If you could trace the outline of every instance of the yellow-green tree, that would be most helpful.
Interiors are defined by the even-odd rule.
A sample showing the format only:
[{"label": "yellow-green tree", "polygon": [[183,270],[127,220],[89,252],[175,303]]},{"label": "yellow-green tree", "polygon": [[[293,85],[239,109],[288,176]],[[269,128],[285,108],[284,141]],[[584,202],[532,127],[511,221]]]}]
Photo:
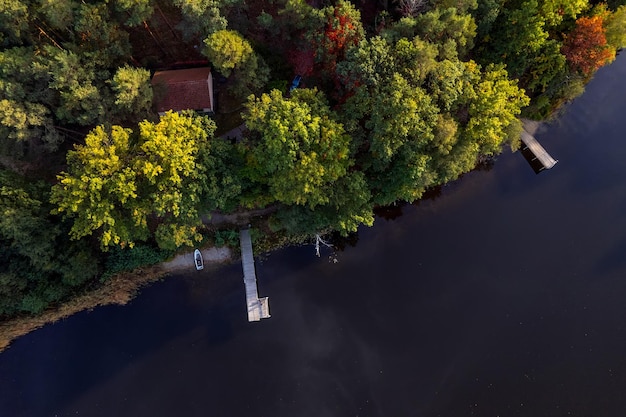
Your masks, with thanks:
[{"label": "yellow-green tree", "polygon": [[279,90],[275,90],[258,98],[251,97],[247,105],[247,112],[245,116],[246,125],[253,133],[248,162],[249,175],[252,180],[268,188],[268,192],[272,199],[287,204],[305,205],[312,208],[329,202],[329,192],[335,181],[346,175],[350,163],[349,154],[350,138],[329,108],[322,94],[315,90],[300,89],[295,91],[290,99],[284,98]]},{"label": "yellow-green tree", "polygon": [[604,22],[605,34],[607,42],[612,48],[618,49],[626,47],[626,5],[622,5],[613,12],[608,12]]},{"label": "yellow-green tree", "polygon": [[115,103],[122,112],[126,113],[137,114],[148,111],[152,104],[153,92],[150,83],[150,72],[142,68],[134,68],[127,65],[118,69],[110,82],[116,98]]},{"label": "yellow-green tree", "polygon": [[137,152],[137,157],[134,161],[134,172],[141,174],[140,194],[147,206],[146,212],[159,220],[155,234],[159,246],[166,249],[174,249],[184,245],[191,246],[202,238],[197,231],[200,220],[198,209],[203,192],[202,183],[208,168],[200,163],[200,153],[209,152],[209,138],[213,136],[215,125],[213,121],[206,118],[169,112],[156,123],[144,121],[139,124],[139,142]]},{"label": "yellow-green tree", "polygon": [[509,140],[516,140],[520,132],[519,127],[521,123],[517,117],[521,113],[521,109],[529,104],[529,100],[524,91],[517,86],[517,82],[510,79],[505,69],[501,66],[489,65],[481,74],[479,79],[473,86],[473,91],[467,91],[469,98],[469,104],[468,109],[469,119],[465,128],[465,136],[478,145],[478,154],[483,155],[494,155],[500,152],[503,144]]},{"label": "yellow-green tree", "polygon": [[555,26],[561,23],[564,18],[569,18],[574,19],[582,12],[589,7],[589,0],[542,0],[540,3],[540,13],[548,26]]},{"label": "yellow-green tree", "polygon": [[230,76],[231,72],[236,68],[240,67],[250,60],[254,58],[254,50],[248,41],[236,31],[232,30],[221,30],[213,33],[204,40],[205,48],[205,53],[216,70],[226,77]]},{"label": "yellow-green tree", "polygon": [[74,220],[70,235],[74,240],[89,235],[96,231],[99,231],[102,248],[112,245],[133,245],[135,240],[146,240],[148,234],[145,210],[136,204],[137,192],[137,174],[132,168],[132,157],[130,136],[132,132],[116,125],[108,132],[102,125],[93,130],[86,136],[84,145],[77,146],[67,154],[68,172],[62,172],[58,177],[59,183],[53,187],[51,201],[57,205],[56,212],[65,214]]},{"label": "yellow-green tree", "polygon": [[249,42],[239,33],[233,30],[219,30],[209,35],[204,41],[205,47],[203,51],[217,71],[228,78],[232,74],[235,80],[233,88],[234,92],[240,96],[246,96],[258,90],[265,85],[268,79],[269,71],[261,57],[257,56]]},{"label": "yellow-green tree", "polygon": [[133,246],[135,242],[148,239],[153,233],[160,247],[167,249],[173,249],[183,245],[191,245],[200,238],[196,228],[200,223],[198,208],[203,197],[208,167],[201,163],[206,153],[210,152],[209,138],[213,135],[215,124],[205,117],[169,112],[156,123],[145,121],[140,123],[139,132],[134,135],[130,129],[114,126],[109,130],[100,126],[91,131],[85,139],[85,145],[80,145],[68,153],[68,171],[58,175],[59,183],[53,187],[52,200],[57,206],[56,211],[74,219],[70,235],[74,239],[97,233],[103,249],[114,245]]}]

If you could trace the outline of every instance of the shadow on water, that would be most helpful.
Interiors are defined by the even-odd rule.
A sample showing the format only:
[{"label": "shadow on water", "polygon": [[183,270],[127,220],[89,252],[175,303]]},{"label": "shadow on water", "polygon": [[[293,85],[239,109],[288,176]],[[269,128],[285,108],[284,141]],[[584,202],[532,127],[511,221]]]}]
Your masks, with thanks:
[{"label": "shadow on water", "polygon": [[518,151],[524,158],[535,173],[538,174],[547,171],[543,165],[528,148],[523,148],[518,150]]},{"label": "shadow on water", "polygon": [[481,159],[473,170],[468,173],[462,175],[456,180],[448,184],[440,185],[427,188],[419,199],[411,203],[402,202],[398,202],[391,205],[383,206],[378,206],[374,208],[374,213],[377,218],[391,221],[403,216],[403,210],[408,206],[418,206],[428,202],[432,202],[439,199],[446,193],[454,192],[455,186],[459,184],[465,176],[474,172],[489,172],[494,168],[497,158],[487,157]]},{"label": "shadow on water", "polygon": [[332,233],[331,238],[332,245],[334,250],[342,252],[349,247],[353,248],[357,246],[359,240],[359,236],[358,231],[356,232],[350,233],[346,236],[342,236],[340,233],[336,232]]}]

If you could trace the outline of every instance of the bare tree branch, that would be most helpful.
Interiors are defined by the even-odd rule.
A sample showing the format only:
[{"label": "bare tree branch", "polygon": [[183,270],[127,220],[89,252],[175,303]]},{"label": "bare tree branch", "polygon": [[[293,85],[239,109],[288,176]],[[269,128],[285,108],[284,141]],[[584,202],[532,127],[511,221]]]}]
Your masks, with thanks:
[{"label": "bare tree branch", "polygon": [[315,244],[316,252],[317,257],[320,257],[320,243],[330,248],[333,248],[333,246],[328,243],[321,238],[319,234],[315,234],[316,240]]},{"label": "bare tree branch", "polygon": [[397,6],[398,11],[405,17],[414,17],[421,13],[428,4],[428,0],[396,0]]}]

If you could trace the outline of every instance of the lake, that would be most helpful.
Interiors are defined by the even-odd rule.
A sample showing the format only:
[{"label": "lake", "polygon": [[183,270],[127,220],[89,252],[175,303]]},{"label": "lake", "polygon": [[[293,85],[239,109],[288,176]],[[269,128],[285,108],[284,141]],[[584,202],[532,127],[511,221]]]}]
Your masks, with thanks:
[{"label": "lake", "polygon": [[334,255],[327,248],[319,259],[311,246],[288,248],[256,259],[260,296],[270,296],[271,319],[248,324],[240,264],[173,277],[149,287],[127,306],[110,306],[79,314],[21,338],[0,356],[0,417],[70,416],[193,416],[342,417],[575,416],[612,417],[625,414],[626,406],[626,140],[626,57],[622,55],[609,67],[600,70],[584,95],[571,104],[562,116],[535,135],[559,164],[537,176],[519,153],[504,152],[489,170],[476,171],[447,186],[433,199],[387,211],[372,228],[362,228],[357,237]]}]

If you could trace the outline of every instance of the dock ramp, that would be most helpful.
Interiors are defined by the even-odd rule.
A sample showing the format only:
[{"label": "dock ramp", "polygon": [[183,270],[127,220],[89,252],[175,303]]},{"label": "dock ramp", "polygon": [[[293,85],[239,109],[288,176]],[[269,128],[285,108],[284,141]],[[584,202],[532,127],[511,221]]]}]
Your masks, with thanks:
[{"label": "dock ramp", "polygon": [[536,161],[541,165],[537,171],[539,172],[545,169],[549,169],[553,167],[558,161],[550,156],[546,150],[541,145],[536,139],[536,138],[525,130],[521,134],[522,147],[522,151],[526,151],[531,153],[532,155],[530,162],[533,163]]},{"label": "dock ramp", "polygon": [[256,276],[254,262],[254,258],[250,233],[249,229],[244,229],[240,231],[240,242],[246,298],[248,317],[248,321],[253,322],[270,317],[268,297],[259,298],[258,293]]}]

